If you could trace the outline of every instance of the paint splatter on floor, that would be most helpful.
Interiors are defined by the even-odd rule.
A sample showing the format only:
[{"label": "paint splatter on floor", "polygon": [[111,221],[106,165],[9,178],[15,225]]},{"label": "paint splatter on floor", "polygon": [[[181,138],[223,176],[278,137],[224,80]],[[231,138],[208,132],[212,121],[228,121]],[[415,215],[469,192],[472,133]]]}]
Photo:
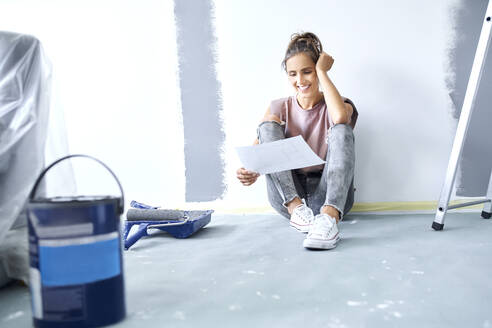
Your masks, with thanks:
[{"label": "paint splatter on floor", "polygon": [[175,311],[174,315],[172,316],[176,319],[181,320],[183,321],[186,320],[185,312],[181,311]]},{"label": "paint splatter on floor", "polygon": [[3,321],[9,321],[20,317],[24,315],[24,312],[22,311],[18,311],[16,312],[15,312],[4,318]]},{"label": "paint splatter on floor", "polygon": [[266,273],[262,272],[257,272],[253,270],[246,270],[248,271],[243,271],[244,274],[259,275],[263,275]]},{"label": "paint splatter on floor", "polygon": [[230,310],[228,311],[236,311],[241,309],[241,306],[239,305],[229,305],[228,309]]},{"label": "paint splatter on floor", "polygon": [[143,311],[139,311],[134,314],[138,317],[138,318],[143,320],[147,320],[152,318],[152,316],[148,311],[142,310]]},{"label": "paint splatter on floor", "polygon": [[362,306],[367,305],[367,302],[365,301],[353,301],[349,300],[348,302],[347,300],[347,305],[350,306]]},{"label": "paint splatter on floor", "polygon": [[417,275],[423,275],[424,273],[424,271],[418,271],[415,270],[411,271],[412,274]]}]

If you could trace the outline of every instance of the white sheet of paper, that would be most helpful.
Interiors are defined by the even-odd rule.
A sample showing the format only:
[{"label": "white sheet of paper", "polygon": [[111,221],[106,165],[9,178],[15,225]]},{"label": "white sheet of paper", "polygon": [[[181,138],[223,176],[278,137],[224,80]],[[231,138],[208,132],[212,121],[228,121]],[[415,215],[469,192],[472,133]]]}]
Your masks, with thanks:
[{"label": "white sheet of paper", "polygon": [[238,155],[244,167],[248,170],[262,174],[266,174],[323,164],[326,162],[317,156],[301,136],[297,136],[277,141],[252,146],[236,147]]}]

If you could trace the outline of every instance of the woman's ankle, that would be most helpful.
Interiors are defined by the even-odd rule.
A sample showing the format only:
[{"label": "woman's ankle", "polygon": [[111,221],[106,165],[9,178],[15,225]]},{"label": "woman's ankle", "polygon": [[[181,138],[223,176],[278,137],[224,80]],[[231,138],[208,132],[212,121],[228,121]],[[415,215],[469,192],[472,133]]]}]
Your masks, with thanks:
[{"label": "woman's ankle", "polygon": [[296,197],[286,205],[288,210],[289,214],[292,214],[293,210],[302,203],[302,200],[298,197]]},{"label": "woman's ankle", "polygon": [[329,205],[326,205],[321,208],[320,213],[325,214],[327,214],[332,217],[336,219],[337,223],[339,222],[340,218],[340,212],[335,208]]}]

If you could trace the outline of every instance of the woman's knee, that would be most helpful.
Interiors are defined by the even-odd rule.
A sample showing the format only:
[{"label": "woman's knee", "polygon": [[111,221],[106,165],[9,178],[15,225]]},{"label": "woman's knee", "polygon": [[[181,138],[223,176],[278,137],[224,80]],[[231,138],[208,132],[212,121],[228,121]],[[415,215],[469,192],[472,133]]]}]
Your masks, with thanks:
[{"label": "woman's knee", "polygon": [[257,129],[257,136],[260,143],[273,141],[278,140],[285,138],[284,129],[280,120],[263,120],[259,125]]},{"label": "woman's knee", "polygon": [[279,120],[275,120],[271,119],[273,120],[264,120],[258,125],[258,129],[261,131],[262,130],[277,130],[281,129],[283,132],[282,126],[282,122]]},{"label": "woman's knee", "polygon": [[351,126],[351,125],[344,123],[337,123],[339,124],[335,124],[329,128],[329,130],[338,132],[343,133],[353,134],[353,130]]},{"label": "woman's knee", "polygon": [[328,144],[330,138],[341,138],[350,141],[354,141],[354,135],[352,127],[348,124],[341,123],[333,125],[329,128],[327,136],[327,142]]}]

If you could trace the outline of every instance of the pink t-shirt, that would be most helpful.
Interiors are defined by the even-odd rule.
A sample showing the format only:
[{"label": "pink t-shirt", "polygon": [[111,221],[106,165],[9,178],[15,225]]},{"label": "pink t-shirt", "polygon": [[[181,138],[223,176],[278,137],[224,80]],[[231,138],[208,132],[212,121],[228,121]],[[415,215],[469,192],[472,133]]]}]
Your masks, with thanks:
[{"label": "pink t-shirt", "polygon": [[[286,137],[293,137],[301,135],[306,142],[318,156],[324,160],[326,159],[327,149],[326,137],[329,127],[334,125],[332,119],[330,118],[324,98],[312,108],[307,110],[302,108],[298,103],[295,95],[290,97],[278,99],[271,102],[270,109],[270,113],[279,117],[281,121],[285,122],[285,133]],[[342,97],[343,101],[351,104],[354,110],[349,125],[354,129],[358,115],[356,108],[352,101],[348,98]],[[300,169],[305,172],[319,171],[323,169],[324,165],[318,165]]]}]

